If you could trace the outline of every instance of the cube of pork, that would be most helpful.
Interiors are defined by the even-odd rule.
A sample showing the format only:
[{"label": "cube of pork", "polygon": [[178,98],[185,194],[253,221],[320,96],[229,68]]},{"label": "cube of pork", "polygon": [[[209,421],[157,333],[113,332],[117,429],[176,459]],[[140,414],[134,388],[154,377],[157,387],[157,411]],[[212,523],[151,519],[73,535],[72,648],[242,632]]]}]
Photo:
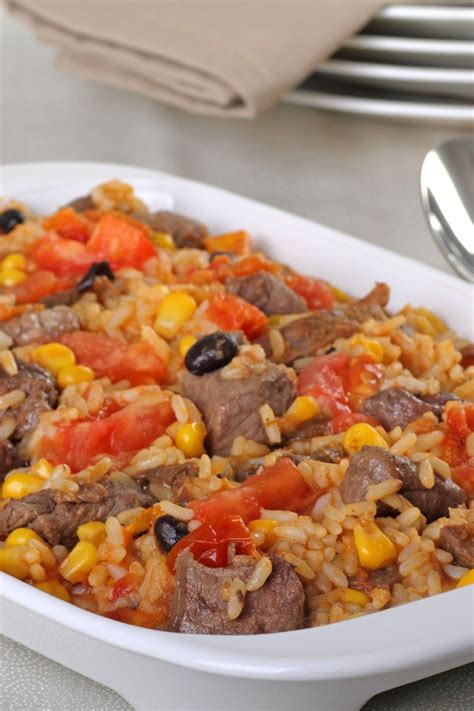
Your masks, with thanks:
[{"label": "cube of pork", "polygon": [[233,441],[238,435],[262,443],[269,443],[258,409],[264,404],[268,404],[276,416],[282,416],[296,397],[296,389],[283,367],[267,362],[264,372],[237,379],[227,379],[222,376],[222,369],[197,377],[186,371],[182,378],[182,390],[184,395],[193,401],[202,413],[208,432],[207,445],[211,453],[225,456],[230,454]]},{"label": "cube of pork", "polygon": [[237,577],[246,582],[254,569],[255,564],[232,565],[224,568],[209,568],[195,561],[188,551],[179,554],[176,565],[176,583],[171,620],[171,630],[179,632],[205,634],[253,634],[289,631],[302,628],[304,623],[304,592],[302,584],[290,564],[278,556],[272,556],[272,572],[260,589],[246,593],[242,612],[237,619],[231,619],[228,614],[228,607],[225,597],[225,588],[233,578]]},{"label": "cube of pork", "polygon": [[257,307],[267,315],[302,313],[309,311],[306,301],[277,277],[265,271],[261,271],[245,277],[229,279],[226,283],[226,288],[229,293],[237,295]]},{"label": "cube of pork", "polygon": [[453,555],[454,560],[458,565],[469,568],[474,568],[474,524],[470,523],[444,526],[441,530],[439,543],[442,548]]}]

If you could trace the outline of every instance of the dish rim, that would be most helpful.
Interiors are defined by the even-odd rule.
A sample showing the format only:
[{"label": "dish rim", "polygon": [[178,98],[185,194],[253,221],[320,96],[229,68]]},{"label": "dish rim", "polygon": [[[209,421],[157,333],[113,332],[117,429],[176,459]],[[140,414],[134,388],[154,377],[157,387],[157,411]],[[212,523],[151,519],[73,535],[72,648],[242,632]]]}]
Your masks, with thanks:
[{"label": "dish rim", "polygon": [[[322,627],[261,636],[186,635],[139,628],[99,616],[52,597],[33,587],[2,573],[0,577],[0,593],[2,597],[58,624],[116,647],[184,667],[220,675],[263,680],[333,680],[379,674],[410,666],[414,668],[444,659],[468,659],[471,648],[469,625],[462,624],[471,614],[471,589],[467,587],[369,615]],[[6,180],[5,173],[57,170],[83,173],[93,169],[131,181],[142,176],[164,181],[166,190],[185,184],[199,190],[210,189],[215,196],[224,195],[249,205],[314,226],[315,222],[219,188],[152,170],[123,165],[85,162],[39,162],[3,166],[2,181]],[[468,286],[456,277],[353,237],[329,229],[334,239],[390,260],[399,267],[423,269],[426,276],[467,293]],[[442,649],[432,643],[432,621],[441,617],[451,632]],[[415,639],[407,646],[402,631],[415,629]],[[380,633],[381,629],[391,633],[389,645]]]}]

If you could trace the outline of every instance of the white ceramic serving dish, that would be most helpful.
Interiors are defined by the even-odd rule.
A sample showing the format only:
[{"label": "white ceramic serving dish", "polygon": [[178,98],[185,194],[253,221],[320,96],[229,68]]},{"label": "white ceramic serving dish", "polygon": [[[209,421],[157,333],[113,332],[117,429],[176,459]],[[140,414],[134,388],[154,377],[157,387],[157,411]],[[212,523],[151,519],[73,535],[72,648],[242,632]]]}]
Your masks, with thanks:
[{"label": "white ceramic serving dish", "polygon": [[[269,710],[274,711],[347,711],[357,709],[375,693],[469,662],[472,650],[472,588],[465,588],[380,613],[321,628],[272,635],[231,637],[173,634],[141,629],[96,616],[43,593],[11,577],[0,574],[2,631],[9,637],[58,662],[116,690],[137,709],[169,711]],[[2,171],[0,193],[29,201],[35,209],[50,209],[52,191],[57,190],[59,204],[101,180],[117,177],[139,184],[141,193],[158,195],[156,202],[207,221],[213,231],[246,227],[275,258],[288,262],[303,271],[330,279],[355,294],[364,294],[376,280],[385,280],[393,286],[392,307],[397,308],[408,302],[430,306],[466,336],[472,337],[472,322],[468,313],[473,297],[469,285],[452,276],[309,221],[213,187],[151,171],[117,165],[86,163],[42,163],[6,166]]]}]

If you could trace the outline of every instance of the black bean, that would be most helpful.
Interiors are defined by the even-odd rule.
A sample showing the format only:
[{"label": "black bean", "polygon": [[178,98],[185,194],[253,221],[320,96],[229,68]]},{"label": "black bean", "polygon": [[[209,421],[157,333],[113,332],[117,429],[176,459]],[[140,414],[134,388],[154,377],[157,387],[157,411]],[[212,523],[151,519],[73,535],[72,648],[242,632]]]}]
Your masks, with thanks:
[{"label": "black bean", "polygon": [[10,232],[19,224],[24,222],[24,216],[19,210],[11,208],[13,209],[8,209],[1,213],[0,214],[0,233],[6,234]]},{"label": "black bean", "polygon": [[201,338],[187,351],[184,362],[187,369],[192,373],[199,376],[223,367],[229,363],[238,352],[238,342],[234,335],[222,331],[218,331]]},{"label": "black bean", "polygon": [[188,534],[188,529],[185,523],[169,515],[165,515],[156,519],[154,526],[154,533],[159,546],[163,552],[169,552],[176,543]]},{"label": "black bean", "polygon": [[107,261],[103,261],[101,262],[94,262],[78,283],[76,287],[79,292],[90,290],[94,285],[94,281],[97,276],[104,276],[113,281],[115,277],[111,268]]}]

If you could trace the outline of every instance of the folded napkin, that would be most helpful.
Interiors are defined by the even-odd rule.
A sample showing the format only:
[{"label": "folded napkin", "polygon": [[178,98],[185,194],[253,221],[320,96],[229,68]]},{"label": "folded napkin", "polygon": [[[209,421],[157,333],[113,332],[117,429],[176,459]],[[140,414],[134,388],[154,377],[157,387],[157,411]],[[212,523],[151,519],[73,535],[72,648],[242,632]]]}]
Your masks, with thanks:
[{"label": "folded napkin", "polygon": [[363,26],[381,4],[380,0],[7,0],[7,5],[12,12],[31,23],[39,39],[58,47],[57,63],[60,68],[75,72],[86,78],[134,91],[197,113],[251,118],[268,108],[304,79],[348,37]]}]

